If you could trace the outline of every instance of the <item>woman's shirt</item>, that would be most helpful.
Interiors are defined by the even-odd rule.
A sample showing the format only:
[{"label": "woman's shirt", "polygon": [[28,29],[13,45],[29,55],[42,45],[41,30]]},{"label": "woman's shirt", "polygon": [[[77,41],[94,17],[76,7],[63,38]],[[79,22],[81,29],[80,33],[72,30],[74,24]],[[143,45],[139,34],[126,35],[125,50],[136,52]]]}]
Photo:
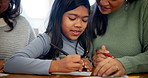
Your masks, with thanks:
[{"label": "woman's shirt", "polygon": [[111,55],[112,55],[116,58],[122,63],[126,70],[127,75],[129,73],[148,72],[148,60],[147,62],[148,56],[148,0],[137,0],[130,4],[130,2],[127,6],[127,8],[124,4],[119,10],[108,15],[108,25],[106,33],[102,36],[98,36],[94,41],[93,43],[94,45],[94,49],[93,54],[95,51],[95,49],[100,49],[102,45],[105,45],[107,49],[108,50],[109,50]]},{"label": "woman's shirt", "polygon": [[1,59],[6,59],[8,58],[17,51],[21,49],[27,45],[34,39],[35,39],[36,35],[35,35],[34,31],[27,20],[24,17],[20,16],[16,18],[17,23],[16,24],[13,30],[9,32],[5,32],[5,31],[10,29],[8,25],[4,22],[3,18],[0,19],[0,59],[3,60]]},{"label": "woman's shirt", "polygon": [[[49,70],[52,59],[38,59],[46,55],[49,51],[51,47],[50,42],[51,44],[51,40],[50,35],[49,37],[46,33],[42,33],[44,34],[41,34],[27,46],[23,49],[19,51],[11,57],[10,58],[5,65],[4,70],[6,72],[11,73],[15,73],[32,74],[36,74],[47,75],[49,74]],[[77,40],[70,40],[63,36],[62,37],[63,42],[63,46],[62,50],[66,51],[69,54],[76,54],[75,49],[75,45],[76,47]],[[84,51],[84,50],[79,44],[77,50],[77,51],[79,55],[83,55]],[[63,56],[63,54],[60,54],[60,56]]]}]

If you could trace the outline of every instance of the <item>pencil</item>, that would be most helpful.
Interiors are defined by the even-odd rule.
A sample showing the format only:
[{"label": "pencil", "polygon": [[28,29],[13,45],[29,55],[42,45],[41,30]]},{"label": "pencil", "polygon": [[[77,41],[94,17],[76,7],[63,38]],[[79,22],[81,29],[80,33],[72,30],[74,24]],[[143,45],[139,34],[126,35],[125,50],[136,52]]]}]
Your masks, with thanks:
[{"label": "pencil", "polygon": [[106,53],[103,53],[103,55],[110,57],[114,57]]},{"label": "pencil", "polygon": [[[50,44],[52,47],[53,45],[53,49],[54,48],[62,53],[67,56],[68,55],[70,55],[68,53],[59,48],[55,45],[51,43]],[[85,64],[83,67],[85,67],[82,69],[86,71],[87,69],[86,65]],[[82,56],[81,57],[82,59]]]},{"label": "pencil", "polygon": [[50,44],[52,47],[53,45],[53,49],[54,48],[62,53],[67,56],[68,55],[70,55],[68,53],[59,48],[55,45],[51,43]]},{"label": "pencil", "polygon": [[[104,55],[110,57],[114,57],[112,56],[107,53],[101,53]],[[99,49],[96,49],[96,53],[98,50]]]}]

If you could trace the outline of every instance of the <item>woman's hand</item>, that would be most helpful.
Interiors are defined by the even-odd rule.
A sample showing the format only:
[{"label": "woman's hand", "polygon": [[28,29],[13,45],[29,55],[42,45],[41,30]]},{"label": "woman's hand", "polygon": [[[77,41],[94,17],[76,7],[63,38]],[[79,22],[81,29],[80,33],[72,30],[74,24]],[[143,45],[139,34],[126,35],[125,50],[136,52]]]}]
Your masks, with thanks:
[{"label": "woman's hand", "polygon": [[4,71],[4,67],[5,61],[4,60],[0,60],[0,73],[3,73]]},{"label": "woman's hand", "polygon": [[96,51],[92,59],[93,61],[94,66],[96,67],[98,63],[107,58],[108,57],[103,54],[104,53],[109,53],[108,49],[107,51],[106,48],[103,44],[101,48],[102,49],[96,49]]},{"label": "woman's hand", "polygon": [[4,65],[0,65],[0,73],[3,73],[4,71]]},{"label": "woman's hand", "polygon": [[92,69],[92,65],[88,59],[86,58],[82,58],[84,64],[83,69],[87,69],[83,71],[85,71],[90,72]]},{"label": "woman's hand", "polygon": [[83,64],[83,60],[81,60],[81,56],[79,55],[69,55],[63,58],[64,59],[57,60],[53,60],[51,63],[51,65],[49,69],[49,72],[71,72],[78,71],[82,71],[84,63]]},{"label": "woman's hand", "polygon": [[115,76],[121,76],[125,74],[125,69],[122,64],[121,62],[116,59],[108,57],[109,58],[107,58],[102,61],[98,63],[92,74],[92,75],[97,76],[102,76],[103,77],[110,76],[114,77]]}]

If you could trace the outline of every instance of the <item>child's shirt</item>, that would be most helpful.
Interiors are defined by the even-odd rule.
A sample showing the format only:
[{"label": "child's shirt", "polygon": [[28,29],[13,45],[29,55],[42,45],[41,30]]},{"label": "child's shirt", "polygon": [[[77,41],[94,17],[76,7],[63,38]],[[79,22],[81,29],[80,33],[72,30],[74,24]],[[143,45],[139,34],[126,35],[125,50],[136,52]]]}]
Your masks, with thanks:
[{"label": "child's shirt", "polygon": [[[48,60],[38,59],[46,55],[49,51],[51,47],[50,42],[51,44],[51,38],[45,33],[44,33],[40,35],[27,46],[23,49],[19,51],[10,58],[5,65],[4,70],[6,72],[11,73],[15,73],[32,74],[37,74],[48,75],[49,73],[49,68],[52,60],[50,59],[51,60],[46,59]],[[75,45],[76,47],[77,40],[70,40],[68,39],[64,36],[62,36],[63,42],[63,46],[62,50],[66,51],[69,54],[76,54],[75,49]],[[78,46],[77,51],[79,55],[83,55],[84,51],[84,50],[79,44]],[[60,54],[60,56],[63,56],[63,54]]]}]

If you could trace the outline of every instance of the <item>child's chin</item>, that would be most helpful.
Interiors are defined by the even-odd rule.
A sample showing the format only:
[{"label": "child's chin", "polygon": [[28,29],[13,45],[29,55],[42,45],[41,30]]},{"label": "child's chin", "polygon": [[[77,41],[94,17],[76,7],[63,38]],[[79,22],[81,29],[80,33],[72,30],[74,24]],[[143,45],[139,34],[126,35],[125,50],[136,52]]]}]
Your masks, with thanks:
[{"label": "child's chin", "polygon": [[70,37],[71,40],[77,40],[79,36],[73,36],[75,37]]}]

